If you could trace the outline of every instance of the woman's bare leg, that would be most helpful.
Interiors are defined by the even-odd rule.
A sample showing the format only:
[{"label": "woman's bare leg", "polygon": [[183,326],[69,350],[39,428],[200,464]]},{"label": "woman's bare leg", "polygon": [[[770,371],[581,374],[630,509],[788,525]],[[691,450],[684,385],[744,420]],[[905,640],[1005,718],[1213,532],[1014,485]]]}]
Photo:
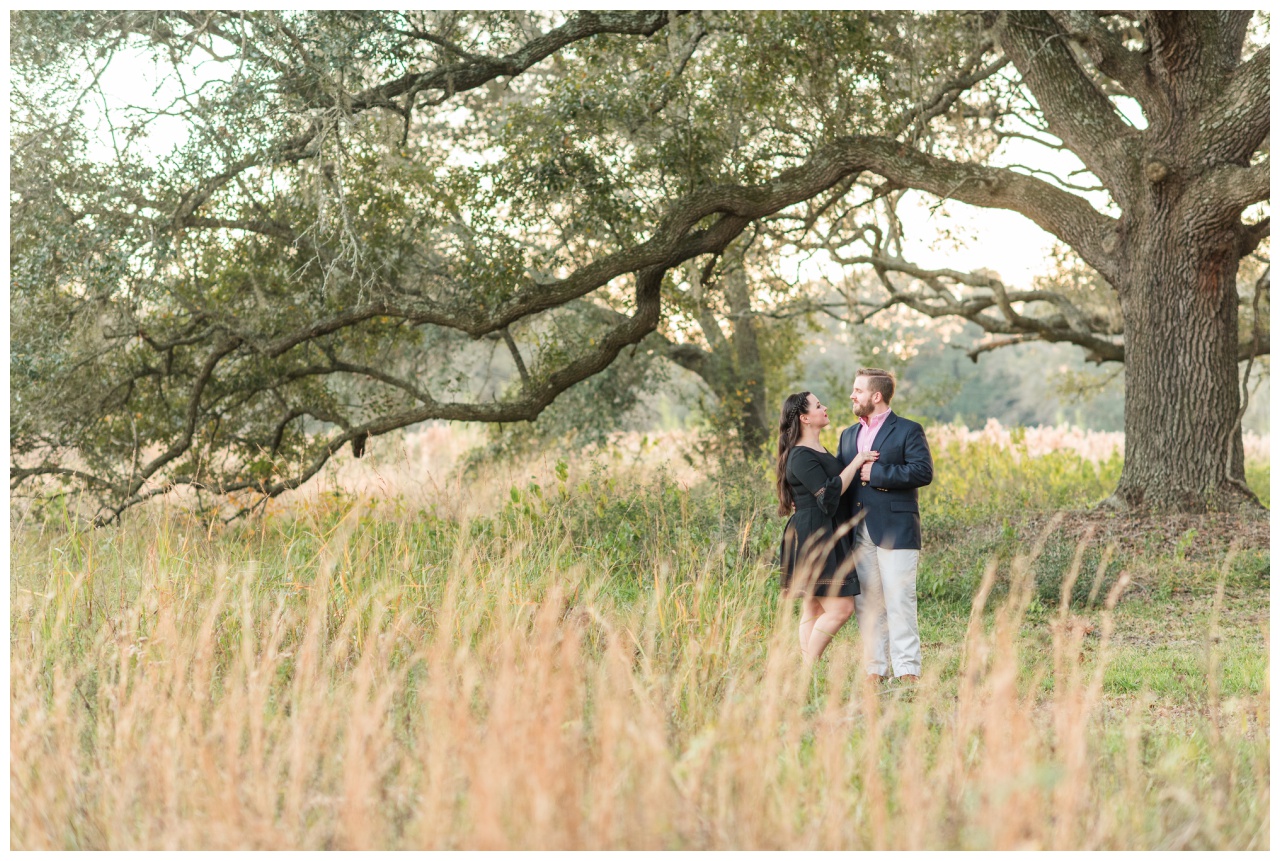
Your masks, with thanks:
[{"label": "woman's bare leg", "polygon": [[854,598],[820,597],[816,599],[823,611],[814,622],[808,641],[804,648],[804,654],[807,664],[811,665],[819,659],[835,635],[854,613]]},{"label": "woman's bare leg", "polygon": [[801,616],[799,628],[799,638],[802,655],[806,653],[811,633],[815,622],[822,614],[822,608],[817,598],[810,596],[804,596],[801,605]]}]

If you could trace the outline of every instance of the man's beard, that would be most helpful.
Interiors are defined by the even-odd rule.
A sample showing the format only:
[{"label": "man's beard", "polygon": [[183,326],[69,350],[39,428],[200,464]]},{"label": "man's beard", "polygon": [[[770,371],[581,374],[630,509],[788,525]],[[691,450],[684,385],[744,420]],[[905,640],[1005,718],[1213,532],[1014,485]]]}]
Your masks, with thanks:
[{"label": "man's beard", "polygon": [[863,418],[870,416],[874,410],[874,406],[870,403],[863,404],[856,401],[854,401],[853,410],[856,416]]}]

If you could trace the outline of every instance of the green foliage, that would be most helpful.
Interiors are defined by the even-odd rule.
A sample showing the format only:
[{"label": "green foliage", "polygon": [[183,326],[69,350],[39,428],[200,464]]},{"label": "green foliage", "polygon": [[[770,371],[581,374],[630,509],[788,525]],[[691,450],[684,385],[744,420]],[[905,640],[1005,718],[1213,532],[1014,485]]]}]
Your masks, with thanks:
[{"label": "green foliage", "polygon": [[[883,227],[867,222],[849,242],[840,241],[836,222],[880,221],[878,206],[923,179],[892,176],[826,162],[854,138],[932,158],[982,164],[993,154],[1002,118],[1028,115],[1026,81],[976,72],[1002,44],[978,14],[895,11],[710,11],[644,15],[476,10],[176,12],[171,11],[24,11],[12,15],[11,392],[13,480],[39,493],[72,476],[101,494],[103,518],[183,484],[223,496],[249,490],[274,496],[310,478],[338,450],[428,419],[498,422],[497,450],[513,453],[532,440],[599,441],[663,381],[669,359],[699,373],[714,396],[701,410],[714,439],[753,457],[790,380],[814,297],[789,264],[814,253],[845,255]],[[1115,328],[1114,301],[1094,272],[1063,262],[1054,283],[1089,315]],[[946,408],[972,415],[991,402],[971,398]],[[638,286],[661,276],[658,307]],[[807,172],[805,200],[796,199],[790,180]],[[589,35],[544,47],[568,31]]]},{"label": "green foliage", "polygon": [[1034,457],[1027,454],[1025,444],[1008,451],[993,443],[975,442],[962,446],[954,443],[932,453],[937,467],[935,483],[921,491],[921,510],[944,524],[964,524],[986,519],[1001,512],[1083,509],[1101,502],[1114,487],[1124,463],[1119,452],[1097,464],[1071,451],[1061,450]]},{"label": "green foliage", "polygon": [[[1067,424],[1099,431],[1123,431],[1123,374],[1121,368],[1098,368],[1087,363],[1077,348],[1062,344],[1030,343],[983,354],[975,364],[963,352],[980,342],[974,325],[966,323],[962,331],[949,337],[947,344],[936,339],[922,344],[902,374],[904,394],[919,412],[940,423],[956,422],[975,427],[994,417],[1003,425],[1052,426]],[[1028,368],[1037,368],[1037,373],[1028,373]]]},{"label": "green foliage", "polygon": [[1256,494],[1263,505],[1269,509],[1270,503],[1269,461],[1247,461],[1245,467],[1246,481],[1250,488]]},{"label": "green foliage", "polygon": [[[535,451],[557,450],[571,452],[592,444],[604,445],[612,432],[645,429],[647,416],[641,401],[642,396],[659,390],[669,378],[670,366],[661,360],[651,338],[627,350],[604,370],[559,396],[535,421],[489,425],[485,430],[491,444],[470,452],[470,465],[477,465],[494,460],[528,456]],[[517,386],[521,383],[516,378],[507,385]]]},{"label": "green foliage", "polygon": [[[798,355],[803,343],[801,335],[802,324],[796,319],[771,320],[762,316],[754,319],[754,335],[757,351],[753,368],[744,368],[737,353],[726,349],[712,360],[718,366],[704,376],[715,389],[699,396],[694,425],[701,430],[698,453],[734,470],[739,468],[729,462],[744,459],[742,438],[748,422],[760,417],[763,442],[757,453],[771,458],[776,455],[777,426],[781,403],[794,390],[788,385],[796,376]],[[764,404],[754,404],[753,398],[764,398]],[[763,380],[754,379],[755,374],[763,375]]]}]

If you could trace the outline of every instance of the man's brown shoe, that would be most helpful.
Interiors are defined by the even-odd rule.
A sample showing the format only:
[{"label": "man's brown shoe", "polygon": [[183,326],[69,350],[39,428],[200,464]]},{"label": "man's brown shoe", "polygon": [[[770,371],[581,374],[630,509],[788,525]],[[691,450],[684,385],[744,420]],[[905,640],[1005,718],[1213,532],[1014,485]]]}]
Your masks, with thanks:
[{"label": "man's brown shoe", "polygon": [[888,676],[881,675],[873,673],[866,674],[866,682],[880,684],[889,680]]},{"label": "man's brown shoe", "polygon": [[915,684],[919,684],[919,676],[912,674],[906,674],[897,676],[897,681],[902,683]]}]

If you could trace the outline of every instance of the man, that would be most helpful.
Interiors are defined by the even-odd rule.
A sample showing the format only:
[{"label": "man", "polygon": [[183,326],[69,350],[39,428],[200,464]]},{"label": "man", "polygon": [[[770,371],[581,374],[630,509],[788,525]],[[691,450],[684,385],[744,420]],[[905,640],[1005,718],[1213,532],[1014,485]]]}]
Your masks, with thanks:
[{"label": "man", "polygon": [[921,652],[916,609],[916,581],[921,535],[917,488],[930,484],[933,477],[932,457],[921,425],[892,413],[890,405],[896,385],[892,373],[878,368],[860,368],[850,398],[858,422],[843,431],[837,453],[842,466],[847,466],[859,452],[878,451],[878,460],[864,465],[843,496],[839,517],[853,522],[861,593],[856,599],[856,614],[864,642],[868,677],[875,681],[885,681],[891,668],[899,680],[915,683],[920,678]]}]

